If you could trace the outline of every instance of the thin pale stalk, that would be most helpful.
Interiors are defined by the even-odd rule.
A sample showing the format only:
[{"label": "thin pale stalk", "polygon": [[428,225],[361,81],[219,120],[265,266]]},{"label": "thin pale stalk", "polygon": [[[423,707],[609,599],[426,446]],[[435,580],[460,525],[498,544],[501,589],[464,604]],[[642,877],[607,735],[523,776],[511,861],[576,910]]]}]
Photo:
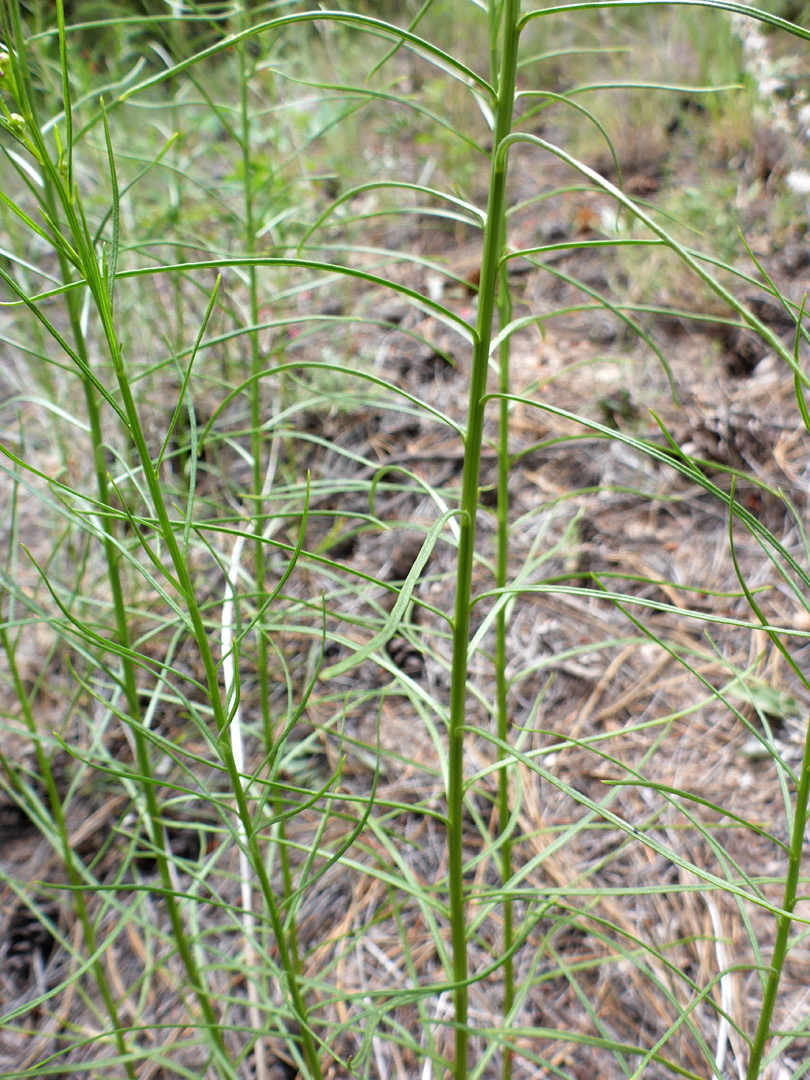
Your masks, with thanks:
[{"label": "thin pale stalk", "polygon": [[[236,768],[244,773],[244,746],[242,734],[242,719],[239,695],[238,650],[234,639],[235,611],[238,600],[238,578],[241,556],[246,537],[243,533],[235,541],[227,574],[227,586],[221,614],[221,640],[222,666],[227,700],[234,702],[232,719],[228,730]],[[238,833],[240,840],[239,863],[242,909],[242,925],[244,932],[243,963],[248,979],[247,991],[249,1006],[249,1018],[254,1030],[259,1033],[262,1027],[257,986],[255,980],[261,974],[254,942],[255,922],[253,907],[252,872],[246,852],[246,837],[243,826],[238,825]],[[259,1034],[253,1048],[253,1055],[257,1080],[267,1080],[266,1044],[264,1037]]]},{"label": "thin pale stalk", "polygon": [[501,142],[510,134],[513,114],[518,43],[519,0],[505,0],[503,42],[480,279],[478,309],[464,453],[453,635],[448,758],[448,797],[447,848],[455,1022],[454,1080],[466,1080],[468,1041],[468,987],[467,942],[463,876],[464,727],[466,720],[466,688],[472,582],[487,374],[502,241],[506,180],[506,155],[498,153]]},{"label": "thin pale stalk", "polygon": [[[260,381],[256,376],[260,368],[258,332],[250,329],[249,336],[251,376],[250,396],[253,515],[254,559],[257,605],[261,607],[264,595],[265,578],[264,551],[260,533],[263,511],[261,468],[262,451]],[[250,146],[251,140],[251,124],[248,100],[250,55],[244,38],[237,48],[240,97],[240,146],[242,157],[244,234],[245,253],[250,257],[255,251],[255,230]],[[245,849],[246,834],[241,826],[240,872],[245,925],[245,963],[248,968],[257,967],[250,935],[253,923],[251,874]],[[256,626],[256,636],[258,689],[265,745],[268,752],[271,744],[271,727],[267,673],[267,649],[261,625]],[[256,266],[251,264],[248,270],[249,294],[249,318],[252,329],[258,324],[258,291]],[[243,767],[239,708],[238,704],[229,733],[237,768],[241,771]],[[260,1035],[255,1043],[253,1053],[257,1080],[264,1080],[267,1070],[265,1041]],[[235,606],[238,602],[236,569],[241,548],[241,537],[236,543],[232,557],[234,569],[231,584],[232,596],[228,603]],[[251,1003],[251,1023],[256,1027],[258,1015],[256,983],[251,978],[247,992]],[[241,10],[242,30],[250,26],[250,14],[247,3],[243,2]],[[234,695],[238,693],[238,670],[233,670]],[[223,655],[227,655],[224,633],[225,611],[223,611]],[[238,663],[238,652],[228,659],[227,664]]]}]

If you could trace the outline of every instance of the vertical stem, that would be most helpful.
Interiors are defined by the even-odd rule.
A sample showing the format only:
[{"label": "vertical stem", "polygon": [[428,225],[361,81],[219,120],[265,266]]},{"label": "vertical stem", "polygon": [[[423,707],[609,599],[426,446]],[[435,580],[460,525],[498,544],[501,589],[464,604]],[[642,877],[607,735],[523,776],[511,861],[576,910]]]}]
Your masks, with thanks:
[{"label": "vertical stem", "polygon": [[[252,473],[255,526],[254,558],[257,596],[256,603],[261,606],[265,583],[265,559],[262,538],[263,501],[261,380],[257,377],[261,370],[261,356],[257,331],[252,328],[249,334],[251,370],[250,396]],[[256,225],[254,216],[251,149],[251,124],[248,99],[250,55],[247,38],[243,38],[238,45],[240,96],[240,139],[242,159],[244,232],[245,253],[250,258],[255,253],[256,237]],[[267,674],[267,646],[261,627],[257,625],[257,669],[261,712],[266,749],[270,750],[273,738]],[[250,321],[253,328],[258,325],[259,312],[257,270],[252,263],[248,268]],[[242,30],[250,28],[250,15],[248,0],[242,0]]]},{"label": "vertical stem", "polygon": [[[499,388],[501,395],[499,406],[498,472],[497,493],[497,541],[496,586],[501,589],[507,584],[509,548],[509,503],[508,484],[510,460],[509,455],[509,403],[506,396],[510,393],[509,376],[509,338],[504,338],[499,347]],[[509,729],[506,670],[506,638],[507,620],[505,607],[501,607],[497,615],[495,628],[496,640],[495,657],[497,724],[498,738],[503,745],[508,741]],[[503,948],[506,955],[503,968],[503,983],[504,989],[503,1012],[504,1017],[510,1012],[514,999],[514,973],[512,951],[513,939],[513,911],[511,899],[505,893],[503,903]],[[498,830],[503,833],[509,819],[508,772],[505,766],[498,772]],[[502,264],[498,300],[499,328],[503,329],[511,319],[512,309],[506,266]],[[504,887],[512,875],[512,839],[507,836],[500,847],[501,879]],[[503,1049],[502,1066],[502,1079],[508,1080],[512,1072],[512,1051],[508,1046]]]},{"label": "vertical stem", "polygon": [[[257,270],[252,262],[248,269],[250,329],[249,333],[251,378],[250,395],[252,477],[255,591],[257,608],[262,608],[265,589],[265,571],[264,546],[262,542],[263,500],[261,416],[260,355],[257,325],[259,312]],[[255,251],[256,227],[254,218],[251,146],[251,122],[248,98],[251,59],[247,39],[243,38],[236,49],[239,69],[240,115],[243,193],[244,237],[245,254],[251,258]],[[260,621],[256,626],[257,670],[259,696],[265,747],[269,753],[272,738],[267,671],[267,654],[266,643]],[[256,1080],[264,1080],[267,1073],[266,1043],[257,1029],[253,1052]],[[253,922],[252,891],[249,880],[242,880],[242,893],[246,935]],[[259,1021],[256,984],[251,980],[248,985],[249,1019],[255,1027]],[[243,0],[241,10],[241,30],[247,30],[251,24],[248,0]],[[239,685],[238,652],[234,647],[234,688],[237,695]],[[232,583],[234,608],[238,604],[237,589],[238,574],[234,573]],[[248,861],[243,853],[240,858],[240,873],[248,876]],[[245,955],[245,964],[253,964],[253,950]]]},{"label": "vertical stem", "polygon": [[[156,531],[166,546],[205,673],[207,689],[218,737],[217,746],[236,804],[236,812],[247,837],[248,854],[266,904],[293,1011],[300,1025],[306,1060],[315,1080],[323,1079],[314,1039],[311,1032],[294,962],[277,901],[266,867],[240,774],[228,738],[228,714],[220,691],[218,671],[190,573],[178,543],[156,470],[153,465],[115,330],[111,308],[96,263],[88,266],[88,279],[103,323],[108,349],[114,365],[122,403],[147,486],[157,522]],[[206,1025],[212,1027],[212,1036],[218,1058],[221,1049],[228,1076],[236,1076],[225,1051],[222,1034],[212,1010],[182,926],[175,900],[169,888],[166,898],[174,934],[179,934],[177,945],[198,997]]]},{"label": "vertical stem", "polygon": [[[264,485],[262,466],[263,439],[262,432],[261,370],[263,361],[257,330],[252,329],[249,335],[251,364],[250,402],[251,418],[251,442],[254,530],[254,559],[257,609],[263,607],[265,592],[265,547],[263,539]],[[251,124],[248,99],[249,83],[249,39],[244,38],[239,42],[240,86],[240,135],[242,156],[245,254],[252,258],[256,249],[256,223],[254,214],[251,148]],[[270,756],[275,740],[270,705],[267,641],[260,620],[256,626],[258,683],[265,753]],[[279,858],[282,876],[283,896],[285,901],[293,894],[292,876],[283,820],[277,826]],[[253,328],[258,325],[259,317],[257,268],[252,262],[248,269],[250,321]],[[291,913],[287,921],[287,934],[291,953],[296,969],[300,971],[300,959],[294,918]],[[248,30],[251,24],[249,0],[242,0],[242,30]],[[283,809],[281,799],[275,799],[275,811],[280,815]]]},{"label": "vertical stem", "polygon": [[[26,46],[18,0],[12,0],[1,10],[5,38],[15,44],[14,75],[19,94],[18,103],[26,119],[27,132],[42,168],[43,204],[58,229],[57,200],[100,319],[124,402],[128,424],[160,521],[160,527],[175,564],[183,565],[183,595],[196,612],[196,620],[192,617],[197,642],[203,641],[208,653],[209,690],[218,697],[219,690],[205,630],[191,590],[191,583],[171,525],[157,476],[150,457],[122,359],[114,321],[112,303],[70,173],[65,179],[53,160],[35,117],[36,99],[26,57]],[[222,1031],[191,947],[188,934],[174,892],[149,748],[142,729],[136,679],[132,662],[128,620],[119,567],[119,555],[107,516],[101,527],[113,604],[118,642],[124,651],[122,658],[123,685],[135,743],[137,767],[144,794],[148,821],[173,937],[197,999],[213,1059],[221,1076],[236,1080],[236,1074],[225,1047]],[[95,390],[88,378],[83,377],[100,503],[109,505],[109,485],[103,453],[103,435]],[[69,294],[68,311],[79,360],[87,366],[87,351],[77,300]],[[61,56],[66,65],[65,29],[62,0],[57,0]],[[122,1031],[109,990],[100,988],[119,1039]],[[59,246],[55,245],[64,279],[70,280],[70,268]],[[65,92],[64,113],[69,119],[71,104]],[[126,1073],[135,1076],[130,1063]],[[73,153],[68,137],[67,153]],[[63,87],[69,85],[65,72]],[[225,723],[222,702],[219,709]]]},{"label": "vertical stem", "polygon": [[497,91],[496,114],[480,280],[479,299],[465,441],[453,634],[448,759],[448,807],[447,840],[449,900],[454,991],[455,1035],[454,1080],[466,1080],[468,1035],[467,1021],[468,993],[467,941],[463,880],[463,798],[464,730],[466,715],[466,688],[473,565],[487,374],[502,240],[507,161],[505,153],[500,153],[500,145],[510,132],[513,114],[518,41],[519,0],[504,0],[503,50]]},{"label": "vertical stem", "polygon": [[769,1037],[773,1013],[788,946],[788,940],[796,898],[801,865],[802,851],[810,793],[810,722],[808,722],[801,770],[792,825],[788,865],[782,904],[783,914],[778,917],[776,938],[763,994],[763,1000],[746,1073],[746,1080],[757,1080],[766,1044]]},{"label": "vertical stem", "polygon": [[[32,122],[28,128],[44,168],[58,194],[62,209],[102,326],[119,389],[123,409],[157,520],[156,532],[166,546],[206,676],[207,689],[218,736],[218,748],[236,804],[236,811],[247,838],[248,853],[266,904],[293,1011],[299,1023],[306,1060],[314,1080],[322,1080],[322,1071],[279,907],[264,862],[264,854],[256,833],[242,782],[227,735],[228,715],[220,691],[218,672],[188,567],[179,545],[141,423],[115,325],[112,300],[89,238],[77,193],[66,188],[52,162],[38,126]],[[148,746],[136,714],[132,717],[138,767],[140,771],[172,935],[194,991],[216,1065],[223,1076],[236,1080],[236,1074],[225,1046],[222,1028],[214,1011],[204,979],[194,957],[187,931],[173,890]],[[16,36],[22,48],[22,28]],[[11,11],[15,11],[18,0],[14,0]],[[15,32],[19,23],[18,11]]]},{"label": "vertical stem", "polygon": [[[510,357],[510,338],[503,338],[499,348],[499,434],[498,443],[496,587],[502,588],[507,584],[509,549],[509,404],[506,396],[510,391],[509,365]],[[495,633],[496,638],[495,655],[497,734],[502,745],[508,741],[509,730],[506,671],[506,609],[501,607],[496,618]],[[508,1015],[514,1002],[513,927],[513,906],[510,898],[504,893],[503,908],[503,1017]],[[498,46],[503,10],[503,0],[490,0],[489,9],[490,56],[490,82],[497,87],[499,79]],[[512,304],[506,265],[502,263],[497,297],[498,325],[501,331],[512,318]],[[502,835],[509,819],[508,773],[504,766],[498,773],[498,828]],[[512,841],[508,836],[500,846],[500,868],[502,885],[506,886],[512,874]],[[502,1051],[502,1080],[511,1080],[513,1054],[507,1044]],[[505,215],[501,216],[501,254],[505,237]]]},{"label": "vertical stem", "polygon": [[[32,734],[39,770],[46,787],[55,823],[63,843],[63,857],[71,883],[76,889],[74,904],[88,951],[93,956],[97,951],[96,934],[80,888],[83,882],[76,863],[76,858],[67,840],[67,828],[60,800],[47,758],[42,750],[33,716],[21,683],[18,683],[17,693]],[[101,520],[102,538],[115,617],[117,641],[125,650],[129,650],[129,633],[117,550],[114,540],[112,519],[104,515]],[[94,388],[88,379],[82,378],[93,451],[93,459],[99,503],[109,506],[109,486],[104,456],[100,416]],[[24,100],[35,127],[35,101],[24,53],[24,39],[18,5],[12,2],[3,14],[3,29],[6,40],[15,42],[21,62],[18,85],[20,104]],[[96,959],[92,965],[93,975],[114,1029],[119,1052],[126,1054],[127,1049],[116,1005],[109,988],[107,977],[100,960]],[[66,295],[69,319],[77,355],[84,364],[88,365],[88,353],[81,325],[80,302],[75,290]],[[134,720],[139,714],[139,704],[133,664],[127,655],[122,660],[123,685],[128,708]],[[53,222],[57,220],[54,181],[47,168],[41,171],[43,200]],[[69,264],[63,252],[56,247],[62,281],[68,283],[71,278]],[[9,643],[4,639],[4,645],[17,682],[17,675]],[[125,1068],[129,1080],[135,1080],[132,1061],[127,1061]]]}]

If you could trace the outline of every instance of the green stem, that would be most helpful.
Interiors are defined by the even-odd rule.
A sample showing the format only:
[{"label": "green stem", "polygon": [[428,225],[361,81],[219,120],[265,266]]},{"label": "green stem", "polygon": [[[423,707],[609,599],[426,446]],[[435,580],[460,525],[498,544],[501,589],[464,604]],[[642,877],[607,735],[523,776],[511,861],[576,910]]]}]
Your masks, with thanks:
[{"label": "green stem", "polygon": [[[250,393],[252,474],[254,514],[254,556],[257,608],[263,608],[265,595],[265,548],[262,536],[264,515],[262,457],[263,444],[262,429],[261,373],[264,367],[257,330],[250,329],[251,380]],[[250,54],[248,50],[248,38],[239,42],[238,52],[240,69],[240,137],[242,158],[245,248],[248,258],[253,258],[256,248],[256,228],[252,174],[251,141],[251,125],[248,99]],[[258,690],[266,755],[271,755],[275,740],[270,704],[267,642],[261,619],[256,627]],[[277,825],[278,846],[284,902],[292,895],[293,885],[288,848],[285,842],[285,830],[283,821]],[[255,264],[251,264],[248,269],[250,318],[252,327],[257,327],[259,320],[258,277]],[[300,972],[301,966],[294,915],[287,918],[287,936],[295,969]],[[242,30],[250,29],[251,20],[248,0],[242,0]],[[274,799],[275,812],[279,817],[284,809],[281,798]],[[272,180],[265,180],[267,186],[272,186]]]},{"label": "green stem", "polygon": [[[293,1010],[300,1025],[307,1062],[316,1080],[322,1080],[322,1072],[299,985],[294,960],[286,939],[285,930],[243,786],[242,778],[236,766],[228,735],[228,714],[220,692],[217,668],[190,574],[176,537],[156,471],[153,466],[115,332],[111,309],[106,300],[107,295],[98,276],[97,267],[92,267],[94,279],[89,282],[103,320],[108,347],[115,367],[122,402],[145,478],[158,524],[157,531],[166,546],[204,668],[208,693],[217,731],[217,748],[226,770],[236,804],[236,811],[247,838],[248,853],[267,907],[282,967],[286,975]],[[224,1050],[222,1034],[201,983],[194,961],[180,924],[178,946],[195,990],[207,1024],[213,1024],[216,1045]],[[229,1075],[233,1075],[232,1067],[226,1057]],[[173,895],[166,896],[175,908]]]},{"label": "green stem", "polygon": [[[265,569],[264,546],[261,538],[263,513],[262,437],[261,382],[259,377],[262,367],[262,363],[257,330],[251,329],[249,336],[252,380],[250,386],[252,477],[254,505],[255,529],[254,558],[255,562],[257,605],[261,606],[265,583]],[[250,55],[248,49],[248,39],[242,38],[238,47],[240,82],[240,147],[242,156],[244,236],[246,254],[249,259],[255,254],[256,228],[254,214],[251,147],[251,125],[248,100]],[[257,659],[259,692],[266,749],[271,750],[273,738],[268,689],[266,641],[259,625],[257,629]],[[259,312],[257,271],[254,263],[248,266],[250,320],[253,328],[258,324]],[[243,0],[242,15],[243,31],[250,27],[250,13],[247,0]]]},{"label": "green stem", "polygon": [[464,454],[454,620],[448,758],[448,807],[447,840],[449,903],[454,991],[455,1033],[454,1080],[466,1080],[468,1035],[467,1019],[468,999],[467,939],[463,881],[464,728],[466,719],[466,692],[471,596],[487,374],[503,232],[507,159],[498,149],[512,128],[518,43],[517,23],[520,9],[519,0],[506,0],[504,7],[503,51],[501,60],[481,270],[477,319]]},{"label": "green stem", "polygon": [[[20,684],[17,689],[27,723],[34,739],[35,752],[56,825],[62,840],[64,863],[73,886],[83,884],[74,853],[70,847],[62,806],[47,759],[42,749],[26,697]],[[113,519],[104,514],[101,519],[102,538],[112,599],[118,643],[129,651],[128,625],[117,550],[113,534]],[[89,380],[82,377],[93,451],[93,459],[98,498],[102,505],[110,505],[108,476],[104,459],[100,416],[94,388]],[[37,125],[33,89],[22,50],[24,39],[17,0],[9,8],[10,24],[4,11],[4,32],[7,40],[15,40],[23,62],[19,70],[19,91],[31,113],[33,125]],[[120,1052],[127,1053],[116,1004],[110,992],[107,978],[100,960],[92,963],[94,977],[116,1034],[116,1042]],[[78,293],[67,297],[68,314],[77,354],[84,365],[88,366],[88,352],[81,322]],[[128,707],[134,719],[140,714],[134,668],[130,659],[125,657],[122,664],[123,685]],[[77,891],[74,902],[88,952],[93,956],[97,952],[96,936],[82,894]],[[47,169],[42,169],[43,201],[51,219],[57,221],[55,185]],[[66,283],[71,280],[70,268],[64,253],[56,246],[61,278]],[[135,1078],[133,1064],[127,1060],[125,1068],[130,1080]],[[13,658],[5,641],[6,652],[13,667]]]},{"label": "green stem", "polygon": [[[509,338],[504,338],[499,347],[499,388],[501,395],[499,406],[498,472],[497,495],[497,542],[496,587],[503,588],[507,585],[509,546],[509,495],[508,490],[509,468]],[[506,639],[507,619],[506,610],[503,606],[498,612],[495,629],[496,639],[495,657],[497,724],[498,739],[507,744],[510,729],[507,704],[506,655]],[[511,899],[505,894],[503,905],[503,949],[506,956],[503,969],[504,996],[503,1005],[504,1018],[510,1012],[514,1001],[513,932],[513,911]],[[505,766],[498,772],[498,826],[501,833],[506,829],[509,818],[508,771]],[[506,326],[511,319],[512,309],[506,266],[502,263],[498,302],[499,328]],[[505,837],[500,848],[501,879],[505,888],[512,875],[512,837]],[[512,1073],[512,1049],[508,1046],[503,1050],[502,1079],[509,1080]]]},{"label": "green stem", "polygon": [[[82,257],[82,267],[101,321],[120,392],[123,409],[147,486],[157,522],[157,533],[165,543],[205,671],[209,699],[213,710],[218,737],[218,749],[233,791],[238,815],[248,841],[248,852],[266,904],[282,966],[287,976],[292,1007],[301,1028],[305,1054],[315,1080],[322,1080],[322,1072],[280,915],[239,773],[236,767],[228,737],[228,715],[221,696],[216,665],[189,571],[175,534],[156,470],[153,465],[122,355],[114,321],[112,303],[93,251],[88,247],[88,235],[77,215],[76,205],[65,190],[60,188],[61,202],[76,246]],[[153,779],[151,775],[147,743],[136,723],[134,727],[138,765],[142,770],[148,813],[155,829],[154,841],[173,935],[199,1005],[217,1063],[225,1075],[235,1080],[235,1072],[225,1048],[223,1034],[192,952],[172,887]],[[43,143],[41,149],[49,166],[53,169]]]},{"label": "green stem", "polygon": [[770,1033],[774,1008],[788,947],[788,938],[793,919],[792,914],[795,906],[802,858],[802,851],[810,793],[810,721],[806,729],[804,750],[792,826],[788,866],[782,903],[783,913],[777,917],[777,931],[771,960],[763,994],[763,1000],[746,1073],[746,1080],[757,1080],[763,1055]]},{"label": "green stem", "polygon": [[498,49],[501,19],[503,12],[504,0],[489,0],[488,5],[489,56],[489,77],[492,87],[497,90],[499,75],[499,56]]},{"label": "green stem", "polygon": [[[506,587],[508,573],[509,543],[509,404],[507,397],[510,391],[509,365],[510,357],[510,339],[505,336],[499,347],[499,434],[498,443],[496,587]],[[501,608],[496,618],[495,633],[496,638],[495,655],[497,733],[502,744],[508,743],[509,729],[506,670],[506,637],[507,621],[505,608]],[[511,899],[505,894],[503,905],[503,1016],[505,1021],[513,1006],[515,995],[513,949],[513,907]],[[493,86],[499,86],[498,44],[504,0],[490,0],[489,11],[490,51],[490,80]],[[512,319],[512,305],[506,264],[501,262],[497,304],[499,329],[503,329]],[[498,828],[502,835],[509,818],[508,770],[504,767],[498,773]],[[506,836],[500,847],[500,865],[501,881],[505,888],[512,875],[512,839]],[[514,1051],[508,1042],[502,1052],[502,1080],[511,1080]],[[502,251],[505,238],[505,216],[501,223]]]},{"label": "green stem", "polygon": [[[187,930],[175,896],[155,780],[153,775],[148,743],[143,732],[134,669],[131,659],[125,655],[122,660],[125,693],[130,717],[140,781],[143,787],[150,833],[173,935],[199,1004],[208,1034],[224,1076],[236,1080],[236,1076],[227,1054],[219,1025],[188,940]],[[118,566],[118,552],[108,531],[111,526],[105,520],[104,541],[119,643],[130,650],[129,628]],[[95,395],[85,380],[85,390],[93,436],[100,501],[109,506],[107,476],[103,469],[101,432]],[[101,285],[101,294],[91,287],[96,305],[106,296]]]},{"label": "green stem", "polygon": [[[197,617],[192,616],[197,641],[208,651],[207,671],[212,699],[218,702],[224,728],[224,714],[205,631],[191,589],[191,584],[175,537],[139,421],[115,331],[111,297],[98,264],[97,255],[69,174],[65,180],[51,156],[35,117],[35,96],[28,68],[18,0],[10,0],[10,26],[4,15],[4,32],[16,44],[15,80],[20,89],[19,106],[26,115],[28,134],[41,165],[44,204],[55,224],[57,198],[101,322],[123,399],[129,432],[133,439],[175,568],[180,564],[184,572],[182,591]],[[236,1074],[225,1047],[222,1031],[190,946],[188,934],[174,892],[149,749],[140,722],[140,712],[134,668],[129,657],[122,658],[124,691],[131,720],[138,768],[146,804],[147,816],[173,936],[202,1014],[203,1024],[220,1075],[236,1080]],[[105,515],[103,537],[119,644],[130,650],[128,621],[118,564],[118,551]],[[99,495],[103,505],[109,505],[109,485],[103,455],[103,437],[95,392],[87,376],[84,381]],[[68,309],[80,361],[87,365],[87,352],[78,311],[78,299],[70,299]],[[66,55],[62,2],[57,2],[63,63]],[[55,244],[65,280],[70,280],[69,269],[59,246]],[[117,1031],[121,1029],[114,1012],[110,1015]],[[70,117],[70,100],[64,102],[66,116]],[[110,996],[102,990],[105,1003]],[[231,760],[231,774],[237,774]],[[135,1076],[128,1064],[128,1075]]]}]

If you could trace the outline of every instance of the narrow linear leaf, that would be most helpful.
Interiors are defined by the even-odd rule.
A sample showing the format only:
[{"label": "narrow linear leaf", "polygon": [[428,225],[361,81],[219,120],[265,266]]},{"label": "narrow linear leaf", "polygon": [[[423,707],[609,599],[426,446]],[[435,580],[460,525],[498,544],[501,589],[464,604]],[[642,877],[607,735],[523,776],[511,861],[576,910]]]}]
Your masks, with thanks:
[{"label": "narrow linear leaf", "polygon": [[445,524],[453,517],[458,515],[459,511],[451,510],[441,516],[430,529],[412,567],[403,584],[396,602],[382,629],[365,645],[344,660],[321,671],[320,679],[324,681],[340,676],[356,667],[382,646],[392,637],[406,610],[415,587]]}]

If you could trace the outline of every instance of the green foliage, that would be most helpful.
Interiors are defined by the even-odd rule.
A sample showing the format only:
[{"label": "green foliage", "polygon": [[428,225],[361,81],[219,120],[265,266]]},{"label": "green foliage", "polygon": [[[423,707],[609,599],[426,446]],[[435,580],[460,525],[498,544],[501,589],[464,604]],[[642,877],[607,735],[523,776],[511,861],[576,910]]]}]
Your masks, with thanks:
[{"label": "green foliage", "polygon": [[[768,350],[794,385],[793,424],[807,426],[804,305],[781,293],[755,251],[738,243],[740,184],[698,176],[657,198],[684,126],[710,125],[720,110],[733,49],[713,62],[697,47],[700,30],[726,16],[645,6],[552,13],[520,3],[1,3],[3,372],[0,785],[7,812],[47,853],[27,878],[24,866],[0,867],[12,901],[9,942],[30,916],[60,960],[31,959],[28,984],[0,1017],[14,1037],[37,1040],[4,1070],[13,1080],[79,1072],[263,1079],[285,1069],[321,1076],[720,1076],[733,1068],[757,1080],[809,1035],[805,1018],[786,1031],[779,1002],[790,950],[806,924],[803,836],[810,796],[810,741],[786,748],[775,737],[805,709],[809,571],[801,511],[763,477],[733,415],[705,420],[703,431],[672,432],[668,413],[647,415],[621,381],[640,363],[651,395],[679,358],[655,327],[715,324],[746,333]],[[713,538],[712,573],[667,580],[668,566],[598,545],[607,495],[645,508],[645,529],[693,504],[724,530]],[[782,820],[768,821],[723,785],[720,766],[685,780],[676,769],[678,724],[726,724],[754,741]],[[699,81],[687,82],[672,53],[630,78],[629,51],[675,39],[691,41]],[[644,677],[602,710],[603,697],[631,659],[678,674],[645,698]],[[563,356],[575,332],[588,352],[551,374],[539,371],[538,332]],[[592,368],[573,403],[557,395],[555,380]],[[710,458],[698,440],[713,421],[729,456]],[[768,855],[767,870],[746,863],[745,843]],[[574,461],[578,446],[596,446],[595,465]],[[452,250],[475,237],[472,267]],[[531,486],[515,499],[515,477],[527,468]],[[521,293],[514,279],[532,270],[536,284]],[[545,1013],[575,1005],[577,1023]],[[569,710],[577,680],[592,689]]]}]

